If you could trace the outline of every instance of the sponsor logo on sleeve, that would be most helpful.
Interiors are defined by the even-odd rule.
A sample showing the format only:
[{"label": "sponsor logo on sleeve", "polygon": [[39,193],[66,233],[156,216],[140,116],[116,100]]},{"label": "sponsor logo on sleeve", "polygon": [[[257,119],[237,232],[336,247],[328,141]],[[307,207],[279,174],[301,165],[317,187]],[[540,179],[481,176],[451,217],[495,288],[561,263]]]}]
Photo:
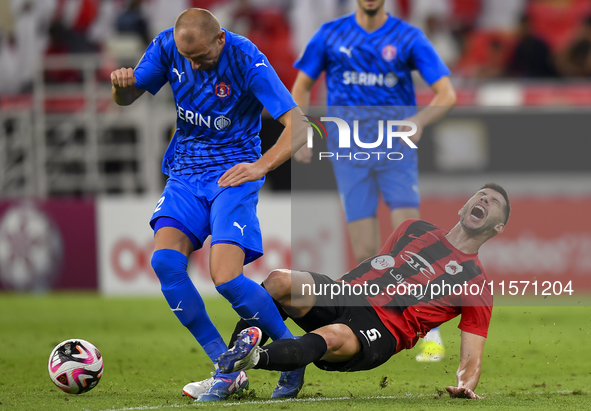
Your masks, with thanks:
[{"label": "sponsor logo on sleeve", "polygon": [[457,261],[453,260],[452,259],[445,267],[446,274],[447,273],[451,275],[455,275],[462,272],[463,270],[463,266],[459,265]]},{"label": "sponsor logo on sleeve", "polygon": [[395,262],[394,258],[390,255],[381,255],[376,257],[371,261],[371,265],[374,269],[379,270],[384,270],[395,266]]}]

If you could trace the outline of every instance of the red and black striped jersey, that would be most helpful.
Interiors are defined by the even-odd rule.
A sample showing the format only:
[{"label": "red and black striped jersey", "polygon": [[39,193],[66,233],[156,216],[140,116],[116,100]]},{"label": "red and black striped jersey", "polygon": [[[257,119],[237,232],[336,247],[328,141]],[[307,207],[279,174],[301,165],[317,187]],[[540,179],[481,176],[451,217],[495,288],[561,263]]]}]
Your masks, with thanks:
[{"label": "red and black striped jersey", "polygon": [[373,291],[366,296],[386,327],[392,332],[398,343],[396,351],[412,348],[420,337],[424,337],[428,331],[461,314],[459,329],[486,337],[491,317],[493,301],[490,285],[477,254],[467,254],[454,247],[446,238],[447,232],[427,222],[419,220],[407,220],[393,232],[378,255],[363,262],[340,279],[352,285],[361,284]]}]

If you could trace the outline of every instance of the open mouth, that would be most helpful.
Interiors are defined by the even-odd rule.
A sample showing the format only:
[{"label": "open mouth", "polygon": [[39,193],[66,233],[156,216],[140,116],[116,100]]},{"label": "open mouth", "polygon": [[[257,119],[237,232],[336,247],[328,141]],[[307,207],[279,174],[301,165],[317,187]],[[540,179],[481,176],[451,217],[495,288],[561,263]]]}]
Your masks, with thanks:
[{"label": "open mouth", "polygon": [[485,215],[485,210],[482,206],[478,205],[475,205],[472,209],[470,215],[471,213],[471,216],[479,220],[480,220],[484,219]]}]

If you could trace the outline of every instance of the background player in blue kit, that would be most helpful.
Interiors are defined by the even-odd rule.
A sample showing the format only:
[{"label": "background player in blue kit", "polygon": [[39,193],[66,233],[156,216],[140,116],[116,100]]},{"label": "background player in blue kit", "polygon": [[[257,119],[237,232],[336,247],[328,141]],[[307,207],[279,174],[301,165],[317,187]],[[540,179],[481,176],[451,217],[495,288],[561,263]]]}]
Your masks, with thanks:
[{"label": "background player in blue kit", "polygon": [[[265,330],[273,339],[292,338],[269,294],[259,285],[242,274],[244,265],[263,255],[261,235],[256,210],[258,195],[266,174],[290,158],[293,143],[295,150],[302,145],[305,137],[292,137],[291,116],[295,113],[299,119],[302,114],[264,55],[248,39],[224,30],[212,13],[202,9],[189,9],[179,15],[174,27],[163,31],[152,41],[136,68],[118,69],[111,74],[113,98],[118,105],[130,105],[146,91],[155,95],[166,82],[170,83],[174,96],[177,113],[177,128],[163,159],[163,170],[169,177],[162,196],[158,202],[150,221],[155,233],[155,250],[150,262],[160,281],[163,294],[182,324],[187,326],[213,362],[228,348],[207,314],[202,299],[187,274],[188,255],[200,248],[211,234],[210,273],[217,290],[226,298],[241,317]],[[217,373],[208,381],[186,385],[183,393],[203,401],[223,399],[249,386],[246,374],[240,372],[227,375]],[[263,106],[286,127],[276,144],[262,156],[259,135]],[[278,386],[278,397],[283,394]]]},{"label": "background player in blue kit", "polygon": [[[367,106],[397,106],[403,117],[417,124],[417,133],[410,138],[414,143],[418,142],[424,127],[442,117],[455,104],[456,96],[449,79],[449,71],[426,37],[420,30],[401,20],[386,13],[383,0],[357,0],[358,6],[356,13],[326,23],[314,34],[301,57],[294,63],[299,72],[291,93],[299,107],[309,106],[311,88],[321,73],[326,72],[327,106]],[[377,218],[378,192],[391,210],[391,222],[394,229],[406,219],[419,217],[419,202],[417,153],[399,140],[389,151],[402,152],[405,159],[393,162],[382,156],[382,160],[358,161],[331,157],[339,191],[345,212],[354,255],[359,262],[376,254],[380,248]],[[417,112],[415,95],[411,71],[417,69],[435,93],[429,107]],[[423,360],[440,360],[443,356],[443,346],[437,329],[426,337],[425,351],[416,359]],[[297,161],[310,162],[312,154],[311,148],[303,147],[293,156]],[[359,134],[370,142],[375,141],[375,127],[372,134],[364,130]],[[327,138],[329,151],[338,151],[335,139]],[[386,148],[385,140],[382,148]]]}]

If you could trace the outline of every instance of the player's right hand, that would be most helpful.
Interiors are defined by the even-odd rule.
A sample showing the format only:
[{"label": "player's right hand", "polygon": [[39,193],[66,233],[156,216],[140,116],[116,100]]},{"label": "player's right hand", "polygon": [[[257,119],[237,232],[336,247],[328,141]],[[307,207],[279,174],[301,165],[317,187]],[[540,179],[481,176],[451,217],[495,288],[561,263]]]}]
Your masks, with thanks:
[{"label": "player's right hand", "polygon": [[123,88],[127,88],[135,85],[136,81],[133,68],[121,68],[116,70],[111,73],[111,80],[113,87],[118,88],[116,89]]},{"label": "player's right hand", "polygon": [[306,163],[310,163],[313,155],[313,149],[304,145],[293,155],[294,159],[299,162]]},{"label": "player's right hand", "polygon": [[461,388],[456,387],[452,386],[447,386],[446,389],[451,397],[454,398],[459,398],[478,399],[482,399],[484,398],[476,394],[470,389],[465,387]]}]

